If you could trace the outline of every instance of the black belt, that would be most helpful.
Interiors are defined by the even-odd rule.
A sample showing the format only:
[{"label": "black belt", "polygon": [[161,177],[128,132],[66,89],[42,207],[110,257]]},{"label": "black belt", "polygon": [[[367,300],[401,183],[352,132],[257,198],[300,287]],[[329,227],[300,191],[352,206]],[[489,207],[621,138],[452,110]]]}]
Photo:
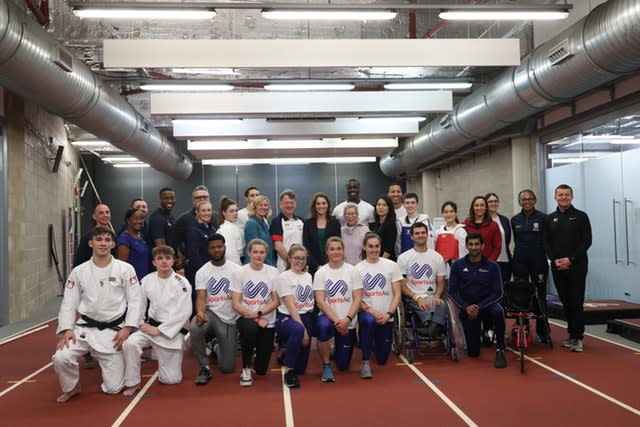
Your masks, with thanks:
[{"label": "black belt", "polygon": [[[147,321],[148,324],[152,326],[157,327],[161,325],[162,323],[150,317],[149,317]],[[186,335],[189,331],[185,328],[181,328],[180,333],[184,335]]]},{"label": "black belt", "polygon": [[89,317],[85,315],[81,315],[81,319],[86,323],[77,325],[92,328],[96,328],[100,330],[111,329],[117,331],[121,329],[119,326],[125,319],[125,313],[123,315],[116,319],[112,321],[108,322],[104,322],[98,321]]}]

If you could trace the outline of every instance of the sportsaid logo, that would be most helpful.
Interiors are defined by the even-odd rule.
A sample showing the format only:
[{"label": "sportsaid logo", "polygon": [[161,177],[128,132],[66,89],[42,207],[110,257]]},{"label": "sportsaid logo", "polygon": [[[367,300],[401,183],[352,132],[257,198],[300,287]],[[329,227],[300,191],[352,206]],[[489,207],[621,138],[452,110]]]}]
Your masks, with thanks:
[{"label": "sportsaid logo", "polygon": [[346,295],[348,291],[348,286],[346,282],[341,280],[334,282],[330,279],[325,282],[325,289],[328,295],[327,302],[331,304],[338,303],[351,302],[351,298],[347,297]]},{"label": "sportsaid logo", "polygon": [[386,280],[383,274],[378,273],[373,276],[372,277],[370,273],[366,273],[363,278],[363,286],[366,290],[371,291],[378,287],[383,290],[386,285]]},{"label": "sportsaid logo", "polygon": [[413,263],[410,269],[410,273],[413,278],[418,279],[419,279],[424,276],[428,278],[432,277],[432,270],[431,266],[427,264],[421,265],[417,263]]},{"label": "sportsaid logo", "polygon": [[207,282],[207,289],[209,293],[208,303],[224,302],[230,299],[229,290],[230,281],[226,278],[221,278],[219,281],[212,277]]},{"label": "sportsaid logo", "polygon": [[295,291],[296,299],[298,301],[303,302],[307,301],[312,293],[312,287],[310,286],[306,286],[299,284],[298,284]]},{"label": "sportsaid logo", "polygon": [[250,280],[243,285],[242,290],[247,297],[251,299],[258,297],[256,296],[260,296],[265,299],[268,296],[269,292],[268,286],[263,282],[254,283]]}]

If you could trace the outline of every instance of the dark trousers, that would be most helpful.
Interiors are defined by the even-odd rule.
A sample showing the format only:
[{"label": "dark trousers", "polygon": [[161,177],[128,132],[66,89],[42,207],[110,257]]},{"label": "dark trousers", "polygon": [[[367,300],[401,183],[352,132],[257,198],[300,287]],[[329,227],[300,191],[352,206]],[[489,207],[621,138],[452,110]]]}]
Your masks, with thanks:
[{"label": "dark trousers", "polygon": [[290,369],[294,369],[296,374],[304,374],[306,370],[308,363],[310,351],[310,342],[307,346],[302,346],[305,329],[309,337],[311,337],[311,313],[305,313],[300,315],[303,324],[298,323],[290,316],[277,312],[276,331],[280,340],[286,343],[286,348],[285,365]]},{"label": "dark trousers", "polygon": [[237,321],[237,324],[240,336],[240,340],[242,352],[242,365],[244,369],[250,367],[251,361],[255,349],[254,371],[259,375],[265,375],[267,371],[273,347],[275,332],[275,328],[261,328],[256,324],[255,319],[245,318],[240,317]]},{"label": "dark trousers", "polygon": [[478,357],[480,353],[481,341],[481,322],[490,322],[493,326],[496,339],[496,344],[498,349],[505,349],[505,317],[503,308],[500,304],[494,303],[480,310],[479,316],[474,319],[469,319],[466,311],[460,309],[460,318],[462,323],[466,341],[468,354],[471,357]]},{"label": "dark trousers", "polygon": [[393,330],[393,320],[383,325],[378,324],[371,313],[364,311],[358,312],[359,334],[363,360],[369,360],[372,352],[374,352],[376,361],[379,365],[383,365],[387,362],[391,349]]},{"label": "dark trousers", "polygon": [[552,268],[552,272],[556,288],[561,301],[563,305],[567,320],[567,328],[570,338],[579,339],[583,339],[584,331],[584,305],[586,281],[587,269],[587,263],[581,264],[573,264],[569,270],[561,271]]}]

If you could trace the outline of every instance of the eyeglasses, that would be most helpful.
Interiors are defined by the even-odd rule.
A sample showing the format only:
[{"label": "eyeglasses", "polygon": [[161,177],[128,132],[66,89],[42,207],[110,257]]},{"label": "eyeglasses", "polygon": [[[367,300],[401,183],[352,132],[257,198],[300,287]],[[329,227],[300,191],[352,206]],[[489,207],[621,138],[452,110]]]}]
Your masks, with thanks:
[{"label": "eyeglasses", "polygon": [[193,196],[192,198],[195,200],[204,200],[209,199],[209,195],[201,195],[199,196]]},{"label": "eyeglasses", "polygon": [[522,198],[519,200],[523,202],[528,201],[533,201],[536,199],[532,198],[528,197],[530,198]]},{"label": "eyeglasses", "polygon": [[306,262],[307,258],[308,257],[300,256],[293,256],[292,259],[297,262]]}]

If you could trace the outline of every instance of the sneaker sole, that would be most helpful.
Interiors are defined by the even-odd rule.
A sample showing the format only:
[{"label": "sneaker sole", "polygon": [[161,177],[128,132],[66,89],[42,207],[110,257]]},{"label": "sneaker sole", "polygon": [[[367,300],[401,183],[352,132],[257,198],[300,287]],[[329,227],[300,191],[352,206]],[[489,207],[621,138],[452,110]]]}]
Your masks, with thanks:
[{"label": "sneaker sole", "polygon": [[583,348],[572,347],[569,349],[573,352],[583,352]]},{"label": "sneaker sole", "polygon": [[333,379],[321,378],[321,381],[324,382],[335,382],[335,379]]},{"label": "sneaker sole", "polygon": [[248,387],[253,385],[253,382],[240,382],[240,386],[244,387]]}]

